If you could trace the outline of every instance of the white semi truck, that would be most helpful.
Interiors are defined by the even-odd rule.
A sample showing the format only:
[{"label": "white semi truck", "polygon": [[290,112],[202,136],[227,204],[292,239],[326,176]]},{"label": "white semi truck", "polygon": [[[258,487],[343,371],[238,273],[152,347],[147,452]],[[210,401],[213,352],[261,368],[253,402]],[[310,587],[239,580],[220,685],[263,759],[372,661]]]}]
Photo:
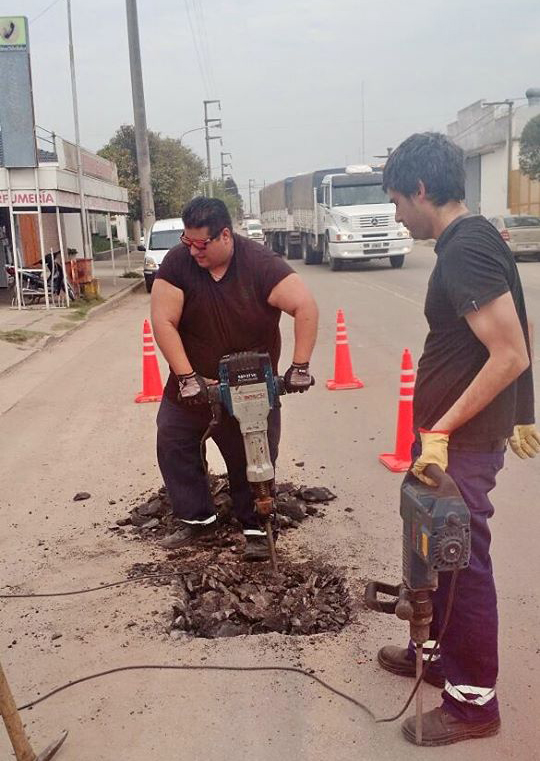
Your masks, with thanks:
[{"label": "white semi truck", "polygon": [[406,254],[410,253],[413,242],[407,229],[395,220],[395,209],[382,189],[382,172],[363,165],[344,168],[320,170],[291,177],[264,187],[260,192],[261,221],[267,245],[290,259],[303,259],[306,264],[328,263],[332,270],[339,270],[344,262],[388,257],[393,268],[401,268]]}]

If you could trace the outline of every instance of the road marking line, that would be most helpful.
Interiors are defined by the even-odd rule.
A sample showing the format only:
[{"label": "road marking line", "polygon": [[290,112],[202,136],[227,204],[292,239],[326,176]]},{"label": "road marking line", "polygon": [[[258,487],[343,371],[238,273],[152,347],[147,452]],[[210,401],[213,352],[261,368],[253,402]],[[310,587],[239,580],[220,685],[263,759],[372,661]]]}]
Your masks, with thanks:
[{"label": "road marking line", "polygon": [[[407,302],[423,310],[423,303],[419,302],[401,294],[398,292],[380,285],[376,284],[363,282],[358,284],[369,289],[375,290],[379,290],[390,294]],[[349,283],[354,282],[346,278],[340,278],[343,282],[347,282]]]}]

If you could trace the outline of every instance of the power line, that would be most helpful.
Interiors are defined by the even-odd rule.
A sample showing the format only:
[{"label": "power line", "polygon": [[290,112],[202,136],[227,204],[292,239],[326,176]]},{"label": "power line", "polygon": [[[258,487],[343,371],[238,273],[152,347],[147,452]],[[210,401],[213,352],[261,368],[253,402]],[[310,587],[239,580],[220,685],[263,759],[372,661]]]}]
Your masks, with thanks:
[{"label": "power line", "polygon": [[200,44],[203,61],[206,67],[207,77],[214,94],[217,94],[217,90],[212,62],[208,42],[208,36],[203,7],[200,0],[192,0],[193,9],[195,22],[198,27]]},{"label": "power line", "polygon": [[451,139],[454,140],[459,138],[466,134],[470,130],[481,122],[485,120],[489,117],[493,117],[493,112],[488,110],[483,113],[483,114],[460,132],[454,135],[450,135]]},{"label": "power line", "polygon": [[204,68],[197,38],[195,31],[188,0],[184,0],[187,15],[197,59],[199,69],[203,83],[203,87],[208,98],[210,94],[209,84]]},{"label": "power line", "polygon": [[41,12],[31,19],[29,23],[33,23],[34,22],[40,18],[52,8],[60,2],[60,0],[54,0],[54,1],[44,8]]}]

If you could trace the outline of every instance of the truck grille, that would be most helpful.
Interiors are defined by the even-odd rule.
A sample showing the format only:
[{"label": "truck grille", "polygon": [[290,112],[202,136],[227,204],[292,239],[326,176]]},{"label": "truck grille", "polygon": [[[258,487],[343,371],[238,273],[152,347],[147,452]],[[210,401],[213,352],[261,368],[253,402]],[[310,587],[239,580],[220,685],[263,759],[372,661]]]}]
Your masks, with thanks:
[{"label": "truck grille", "polygon": [[396,223],[392,215],[371,215],[369,216],[358,216],[352,218],[351,223],[352,230],[362,230],[368,228],[372,229],[375,228],[386,228]]}]

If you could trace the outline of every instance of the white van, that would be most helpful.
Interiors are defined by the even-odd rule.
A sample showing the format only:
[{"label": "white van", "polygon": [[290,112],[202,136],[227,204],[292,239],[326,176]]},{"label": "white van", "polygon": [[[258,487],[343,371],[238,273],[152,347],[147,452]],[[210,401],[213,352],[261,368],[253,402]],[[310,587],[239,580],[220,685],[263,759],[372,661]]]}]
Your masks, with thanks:
[{"label": "white van", "polygon": [[148,239],[144,248],[145,252],[144,265],[143,269],[147,292],[150,293],[152,286],[155,274],[167,252],[172,248],[180,243],[180,238],[184,230],[184,225],[181,218],[172,218],[156,221],[153,225]]}]

